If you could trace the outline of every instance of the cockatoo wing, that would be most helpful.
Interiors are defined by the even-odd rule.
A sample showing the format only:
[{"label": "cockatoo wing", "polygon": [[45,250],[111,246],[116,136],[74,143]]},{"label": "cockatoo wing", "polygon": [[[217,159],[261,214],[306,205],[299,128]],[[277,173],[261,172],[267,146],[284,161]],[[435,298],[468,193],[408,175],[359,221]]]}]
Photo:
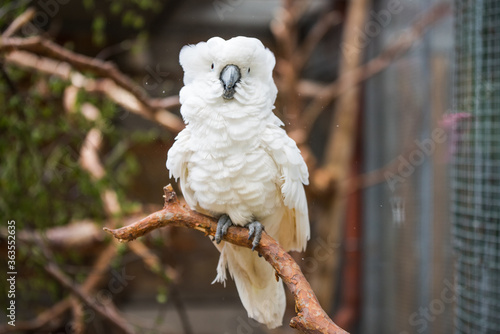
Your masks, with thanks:
[{"label": "cockatoo wing", "polygon": [[[187,181],[188,172],[187,163],[193,152],[189,147],[189,141],[191,134],[188,128],[184,128],[177,136],[174,143],[168,152],[166,166],[169,171],[170,177],[174,177],[176,181],[180,178],[180,184],[182,193],[188,205],[195,206],[196,202],[194,199],[194,194]],[[195,209],[197,208],[191,207]]]},{"label": "cockatoo wing", "polygon": [[[305,163],[295,142],[286,134],[285,130],[275,124],[267,126],[262,135],[262,140],[266,149],[275,162],[278,167],[280,175],[279,183],[283,200],[285,206],[280,225],[278,226],[274,235],[284,249],[301,251],[305,249],[308,240],[310,236],[310,231],[307,202],[304,189],[304,185],[308,185],[308,171]],[[273,215],[275,217],[269,217],[269,223],[263,222],[269,232],[274,229],[271,225],[275,224],[270,220],[277,217]]]}]

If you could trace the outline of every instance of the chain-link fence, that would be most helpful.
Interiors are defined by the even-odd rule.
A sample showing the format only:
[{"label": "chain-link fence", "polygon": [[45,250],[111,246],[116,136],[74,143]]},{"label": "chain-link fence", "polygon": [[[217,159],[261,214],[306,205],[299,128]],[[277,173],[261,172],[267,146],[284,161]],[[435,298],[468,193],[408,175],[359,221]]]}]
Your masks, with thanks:
[{"label": "chain-link fence", "polygon": [[456,264],[456,281],[457,295],[455,325],[456,333],[500,333],[500,327],[500,79],[500,0],[455,0],[456,54],[455,100],[452,149],[454,156],[452,179],[453,199],[452,203],[454,243],[457,255]]}]

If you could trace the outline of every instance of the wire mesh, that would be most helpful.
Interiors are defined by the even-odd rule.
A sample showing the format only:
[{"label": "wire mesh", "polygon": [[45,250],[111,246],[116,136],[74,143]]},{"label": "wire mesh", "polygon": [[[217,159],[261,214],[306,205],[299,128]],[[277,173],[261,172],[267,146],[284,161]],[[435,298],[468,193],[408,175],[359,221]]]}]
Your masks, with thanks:
[{"label": "wire mesh", "polygon": [[456,65],[454,113],[459,116],[453,130],[456,142],[452,175],[453,199],[452,204],[454,244],[456,252],[456,282],[457,294],[455,325],[456,333],[500,333],[500,90],[500,0],[455,0]]}]

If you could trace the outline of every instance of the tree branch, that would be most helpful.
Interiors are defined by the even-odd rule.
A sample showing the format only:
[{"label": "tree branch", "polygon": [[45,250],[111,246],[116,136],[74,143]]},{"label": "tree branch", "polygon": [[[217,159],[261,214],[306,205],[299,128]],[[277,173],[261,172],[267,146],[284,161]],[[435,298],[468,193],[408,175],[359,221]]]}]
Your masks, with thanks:
[{"label": "tree branch", "polygon": [[441,3],[432,7],[417,20],[405,34],[393,43],[389,45],[377,56],[366,63],[342,75],[335,81],[321,88],[316,86],[315,97],[301,116],[307,128],[305,132],[310,133],[314,123],[326,106],[336,98],[344,94],[353,87],[366,80],[390,66],[396,60],[404,55],[413,45],[416,41],[420,40],[428,28],[438,22],[443,18],[450,14],[450,5],[447,3]]},{"label": "tree branch", "polygon": [[30,21],[35,17],[36,12],[34,8],[28,8],[28,9],[15,19],[12,22],[4,32],[2,35],[2,38],[7,38],[11,36],[17,32],[22,26],[26,24]]},{"label": "tree branch", "polygon": [[108,61],[104,61],[73,52],[49,40],[39,36],[22,38],[15,37],[7,38],[3,38],[0,47],[1,51],[8,51],[19,50],[31,52],[38,55],[47,57],[51,59],[67,62],[81,72],[88,71],[92,72],[100,76],[111,78],[116,83],[120,86],[131,92],[143,103],[149,106],[150,104],[149,98],[143,90],[133,81],[128,77],[119,71],[117,67],[112,63]]},{"label": "tree branch", "polygon": [[125,320],[125,319],[118,314],[114,308],[101,306],[94,301],[81,290],[81,288],[73,284],[69,278],[63,273],[55,263],[50,262],[44,266],[44,269],[63,286],[70,290],[72,294],[86,304],[102,317],[109,320],[109,321],[123,332],[129,334],[135,333],[131,327]]},{"label": "tree branch", "polygon": [[[256,249],[271,264],[288,288],[294,297],[297,314],[290,322],[290,326],[304,333],[347,333],[332,321],[320,306],[316,297],[309,284],[302,273],[299,266],[287,252],[271,237],[267,233],[263,233],[260,243]],[[172,226],[185,227],[198,230],[207,235],[215,235],[217,224],[216,219],[201,214],[191,210],[180,203],[172,187],[168,185],[164,189],[165,204],[163,209],[152,214],[133,224],[117,229],[103,228],[121,242],[131,241],[156,229],[166,226]],[[223,240],[244,247],[251,248],[252,244],[248,237],[248,231],[240,227],[231,227]]]},{"label": "tree branch", "polygon": [[[168,120],[168,127],[176,133],[180,131],[184,126],[183,122],[177,116],[166,111],[165,108],[178,105],[178,99],[175,97],[168,97],[164,99],[152,98],[138,85],[130,78],[119,70],[113,63],[90,57],[69,50],[47,39],[40,36],[36,36],[23,38],[11,36],[25,24],[26,24],[34,17],[35,13],[34,9],[30,8],[14,20],[1,36],[0,41],[0,53],[10,53],[18,51],[24,51],[53,60],[69,64],[75,69],[81,72],[91,72],[112,82],[113,86],[117,86],[120,90],[115,89],[108,92],[115,93],[121,91],[133,96],[133,100],[137,100],[133,109],[142,112],[143,116],[150,119],[160,118],[163,120]],[[160,112],[160,115],[156,117],[155,112]],[[119,101],[124,97],[121,96],[116,99]],[[95,81],[99,83],[104,81]]]}]

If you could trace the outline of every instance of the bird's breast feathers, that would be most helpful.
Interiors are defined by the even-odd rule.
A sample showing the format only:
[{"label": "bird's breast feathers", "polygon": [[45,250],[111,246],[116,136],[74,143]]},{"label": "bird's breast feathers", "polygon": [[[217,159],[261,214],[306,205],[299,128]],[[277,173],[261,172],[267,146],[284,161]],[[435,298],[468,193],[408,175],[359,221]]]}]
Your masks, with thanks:
[{"label": "bird's breast feathers", "polygon": [[222,149],[214,149],[210,151],[201,150],[193,153],[186,166],[188,171],[184,186],[193,192],[193,198],[200,207],[215,214],[227,213],[235,224],[243,225],[255,219],[259,219],[270,215],[282,202],[280,189],[278,185],[279,179],[277,167],[273,160],[261,147],[250,151],[242,150],[238,152],[224,153]]}]

